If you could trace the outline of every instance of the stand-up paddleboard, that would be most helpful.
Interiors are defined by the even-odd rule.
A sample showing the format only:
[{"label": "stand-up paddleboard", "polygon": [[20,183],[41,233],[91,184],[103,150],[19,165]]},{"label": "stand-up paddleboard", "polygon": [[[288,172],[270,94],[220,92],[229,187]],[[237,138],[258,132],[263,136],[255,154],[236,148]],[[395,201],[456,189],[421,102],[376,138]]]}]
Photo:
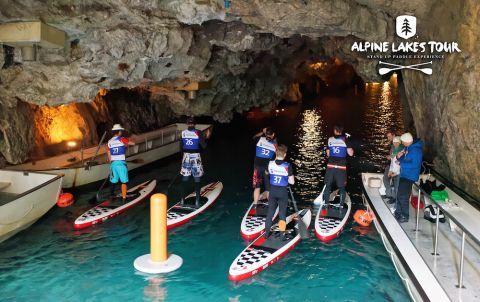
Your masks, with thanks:
[{"label": "stand-up paddleboard", "polygon": [[[333,239],[339,236],[343,228],[347,222],[350,215],[351,209],[351,201],[347,192],[343,208],[340,208],[339,204],[340,200],[340,196],[336,194],[338,194],[338,190],[337,190],[330,194],[330,201],[328,205],[325,205],[322,203],[323,206],[319,208],[315,220],[315,232],[318,239],[325,242]],[[322,198],[321,196],[316,198]]]},{"label": "stand-up paddleboard", "polygon": [[191,220],[211,206],[218,198],[223,189],[223,184],[220,182],[213,182],[201,188],[200,195],[201,193],[201,200],[200,207],[196,208],[195,205],[195,193],[192,193],[186,197],[183,205],[179,202],[175,204],[175,205],[168,209],[167,214],[167,229],[171,229],[184,224]]},{"label": "stand-up paddleboard", "polygon": [[[268,202],[262,193],[256,207],[255,207],[253,202],[242,219],[240,231],[242,237],[247,240],[251,240],[256,238],[264,231],[265,227],[265,222],[268,210]],[[278,215],[278,206],[273,218],[274,220]]]},{"label": "stand-up paddleboard", "polygon": [[121,201],[121,195],[118,195],[113,199],[105,201],[84,213],[75,220],[74,225],[74,229],[82,229],[102,222],[115,216],[136,205],[148,197],[154,190],[156,186],[156,180],[150,180],[132,188],[127,191],[127,197],[125,203]]},{"label": "stand-up paddleboard", "polygon": [[[287,225],[286,229],[287,237],[286,241],[282,241],[278,228],[278,224],[272,226],[272,231],[270,236],[266,239],[262,235],[254,241],[244,250],[240,254],[232,263],[229,270],[229,279],[233,281],[239,281],[251,277],[256,274],[257,274],[287,254],[301,239],[298,229],[298,222],[292,218],[296,215],[294,214],[288,216],[286,221]],[[308,209],[299,210],[299,215],[307,227],[311,220],[311,211]]]}]

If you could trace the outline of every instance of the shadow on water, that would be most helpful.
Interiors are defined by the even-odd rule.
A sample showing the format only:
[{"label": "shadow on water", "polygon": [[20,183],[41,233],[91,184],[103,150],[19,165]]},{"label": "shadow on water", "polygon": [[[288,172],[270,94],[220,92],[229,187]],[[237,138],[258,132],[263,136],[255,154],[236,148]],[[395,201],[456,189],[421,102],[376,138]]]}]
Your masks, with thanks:
[{"label": "shadow on water", "polygon": [[[134,271],[133,259],[149,252],[149,216],[147,202],[101,225],[82,231],[74,231],[71,226],[74,219],[91,206],[87,201],[96,193],[99,183],[75,191],[77,199],[75,206],[67,209],[55,208],[29,229],[2,244],[0,255],[0,295],[7,301],[164,301],[256,301],[260,296],[266,301],[408,301],[408,296],[373,226],[367,229],[350,222],[339,239],[323,244],[313,236],[308,240],[303,241],[283,259],[251,279],[238,283],[228,282],[227,275],[230,264],[247,243],[239,235],[240,221],[251,200],[251,181],[254,147],[251,137],[268,124],[275,128],[280,142],[289,146],[288,160],[294,164],[297,181],[294,191],[302,207],[308,206],[321,190],[326,160],[324,150],[333,125],[340,121],[350,135],[357,156],[349,160],[348,189],[356,206],[361,204],[359,172],[381,170],[388,147],[384,138],[386,129],[402,129],[400,102],[394,83],[370,85],[357,95],[352,91],[345,91],[342,96],[330,95],[306,101],[302,104],[286,107],[270,114],[255,114],[237,115],[231,124],[216,124],[214,134],[203,157],[206,173],[203,183],[221,179],[225,189],[220,198],[212,208],[192,222],[169,233],[169,250],[185,259],[181,270],[162,276],[146,276]],[[175,155],[131,173],[132,185],[153,178],[160,180],[156,190],[165,190],[168,183],[179,171],[181,155]],[[169,194],[170,204],[178,200],[178,185]]]}]

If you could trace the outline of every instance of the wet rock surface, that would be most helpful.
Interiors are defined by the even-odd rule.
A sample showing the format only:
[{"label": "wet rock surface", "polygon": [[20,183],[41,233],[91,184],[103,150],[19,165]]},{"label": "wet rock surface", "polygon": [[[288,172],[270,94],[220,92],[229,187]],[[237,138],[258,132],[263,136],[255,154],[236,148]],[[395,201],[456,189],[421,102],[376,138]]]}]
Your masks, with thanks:
[{"label": "wet rock surface", "polygon": [[[40,48],[36,62],[23,61],[20,50],[15,48],[12,62],[0,70],[0,162],[18,163],[26,159],[38,140],[34,130],[25,126],[32,123],[34,116],[30,104],[55,106],[71,103],[91,103],[103,89],[109,90],[103,97],[108,100],[103,108],[89,108],[93,123],[120,121],[135,131],[142,131],[167,123],[173,117],[183,115],[208,115],[219,121],[228,122],[235,112],[241,112],[254,107],[271,108],[281,100],[297,101],[302,97],[297,85],[304,74],[304,65],[335,57],[347,64],[365,81],[382,81],[376,70],[377,61],[349,50],[354,41],[391,41],[394,37],[394,20],[397,15],[412,14],[418,18],[418,39],[458,41],[463,52],[435,62],[433,75],[428,76],[412,71],[402,71],[407,106],[406,117],[412,116],[417,134],[426,141],[426,155],[437,163],[441,171],[479,197],[480,151],[474,144],[480,130],[478,119],[480,108],[478,100],[479,60],[479,3],[473,0],[449,1],[391,1],[369,0],[344,1],[274,0],[235,0],[229,10],[224,10],[223,1],[207,0],[127,1],[105,1],[91,0],[76,2],[62,0],[45,2],[26,0],[12,1],[0,0],[0,22],[38,19],[67,32],[67,44],[63,50]],[[174,88],[181,84],[186,86],[190,81],[209,82],[209,88],[199,90],[193,100],[188,99],[185,92]],[[7,62],[12,56],[0,47],[0,63]],[[98,140],[98,134],[90,134],[91,142]],[[133,95],[130,89],[140,89],[141,93]],[[342,79],[337,85],[348,84],[349,80]],[[96,132],[95,126],[89,126],[87,132]],[[336,77],[325,73],[321,77]]]}]

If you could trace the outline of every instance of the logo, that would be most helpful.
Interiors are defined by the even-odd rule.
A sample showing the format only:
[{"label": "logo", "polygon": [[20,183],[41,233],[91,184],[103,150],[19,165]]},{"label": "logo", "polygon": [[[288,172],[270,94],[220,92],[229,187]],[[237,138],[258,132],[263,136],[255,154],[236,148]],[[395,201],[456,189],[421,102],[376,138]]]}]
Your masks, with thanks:
[{"label": "logo", "polygon": [[407,15],[401,15],[396,18],[396,30],[397,36],[404,39],[408,39],[413,37],[416,33],[416,17]]},{"label": "logo", "polygon": [[[432,65],[434,61],[444,59],[445,54],[460,53],[461,51],[457,42],[449,41],[418,41],[418,38],[411,41],[395,41],[391,42],[385,41],[357,41],[352,44],[351,49],[352,52],[365,53],[367,59],[379,59],[378,66],[378,73],[381,75],[386,75],[394,71],[401,70],[410,70],[422,73],[426,75],[431,75],[433,71]],[[398,37],[407,40],[417,35],[417,19],[415,16],[401,15],[396,18],[396,33]],[[415,64],[401,64],[402,60],[416,60]],[[387,58],[395,60],[394,62],[386,62]],[[417,62],[425,60],[427,62]]]}]

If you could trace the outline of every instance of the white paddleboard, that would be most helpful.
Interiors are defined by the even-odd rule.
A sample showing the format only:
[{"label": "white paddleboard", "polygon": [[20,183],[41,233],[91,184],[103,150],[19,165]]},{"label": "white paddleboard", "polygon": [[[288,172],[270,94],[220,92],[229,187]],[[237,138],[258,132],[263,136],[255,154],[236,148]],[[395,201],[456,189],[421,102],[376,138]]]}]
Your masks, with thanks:
[{"label": "white paddleboard", "polygon": [[194,204],[195,200],[195,193],[192,193],[186,197],[184,205],[179,202],[175,204],[175,205],[168,209],[167,214],[167,229],[171,229],[184,224],[191,220],[204,211],[210,207],[218,198],[223,189],[223,184],[217,181],[209,184],[201,188],[200,194],[202,198],[200,207],[196,208]]},{"label": "white paddleboard", "polygon": [[[242,237],[247,240],[251,240],[257,238],[265,229],[265,222],[267,214],[268,208],[268,202],[265,198],[263,193],[262,193],[256,207],[254,207],[253,201],[248,209],[243,218],[241,224],[240,232]],[[278,215],[278,206],[274,215],[273,220],[275,220]]]},{"label": "white paddleboard", "polygon": [[[343,228],[347,222],[349,218],[351,210],[351,200],[347,192],[345,202],[342,210],[338,205],[339,201],[338,190],[337,190],[330,194],[330,201],[329,205],[324,205],[323,200],[322,201],[323,206],[319,208],[315,220],[315,231],[317,238],[324,242],[329,241],[339,236]],[[322,198],[323,194],[316,198]]]},{"label": "white paddleboard", "polygon": [[[272,228],[271,234],[268,239],[263,238],[263,234],[254,241],[245,249],[241,253],[232,263],[229,270],[229,279],[233,281],[239,281],[254,276],[287,254],[301,239],[298,228],[298,222],[292,219],[296,214],[292,214],[286,218],[287,227],[286,230],[288,240],[283,241],[279,235],[278,224],[275,224]],[[311,217],[311,211],[308,209],[299,210],[299,214],[306,226],[310,225]]]},{"label": "white paddleboard", "polygon": [[74,229],[81,229],[100,223],[113,217],[140,203],[142,201],[146,199],[154,190],[156,186],[156,180],[150,180],[132,188],[127,191],[127,198],[125,204],[118,200],[121,198],[119,194],[114,200],[109,200],[105,201],[84,213],[75,220],[74,225]]}]

